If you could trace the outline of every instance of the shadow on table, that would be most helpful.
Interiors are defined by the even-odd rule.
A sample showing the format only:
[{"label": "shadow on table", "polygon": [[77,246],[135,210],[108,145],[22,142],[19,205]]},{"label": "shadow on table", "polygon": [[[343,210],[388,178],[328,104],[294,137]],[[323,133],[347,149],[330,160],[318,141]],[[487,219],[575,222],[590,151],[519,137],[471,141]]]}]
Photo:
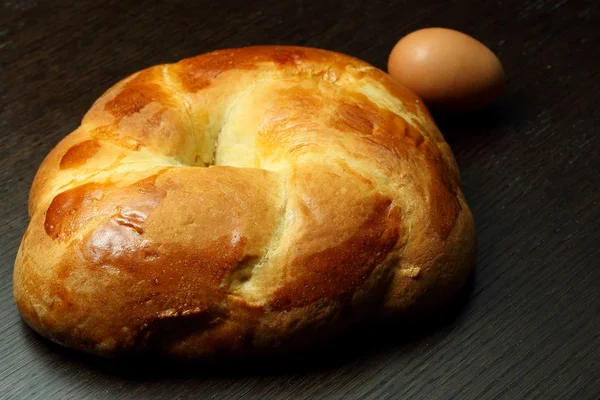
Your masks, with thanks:
[{"label": "shadow on table", "polygon": [[442,339],[453,329],[464,310],[466,302],[472,290],[474,275],[472,273],[458,299],[434,314],[428,314],[427,319],[403,321],[404,323],[371,325],[356,328],[331,341],[327,345],[292,356],[249,359],[241,361],[227,360],[222,364],[198,364],[182,363],[158,357],[107,359],[81,353],[55,344],[41,338],[23,324],[23,329],[27,331],[26,335],[31,342],[35,352],[44,353],[39,357],[43,359],[51,358],[53,362],[72,364],[76,369],[85,368],[94,372],[132,380],[152,380],[175,377],[192,378],[196,377],[229,378],[252,376],[280,376],[320,371],[336,368],[362,358],[399,351],[406,351],[421,346],[424,342],[431,345]]},{"label": "shadow on table", "polygon": [[523,103],[525,99],[517,101],[502,97],[497,101],[482,109],[468,112],[450,112],[432,111],[432,115],[435,121],[446,140],[453,149],[456,146],[464,148],[471,148],[479,142],[483,142],[487,145],[500,137],[511,127],[515,128],[523,122],[525,117],[524,113],[527,108]]}]

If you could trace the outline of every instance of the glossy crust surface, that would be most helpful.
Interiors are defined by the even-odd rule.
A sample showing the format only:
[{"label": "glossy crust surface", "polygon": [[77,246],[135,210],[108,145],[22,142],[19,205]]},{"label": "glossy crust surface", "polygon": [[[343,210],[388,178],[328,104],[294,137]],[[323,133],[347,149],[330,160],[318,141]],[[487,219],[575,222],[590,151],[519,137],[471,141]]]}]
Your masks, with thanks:
[{"label": "glossy crust surface", "polygon": [[133,352],[155,352],[190,358],[230,355],[278,354],[313,345],[360,321],[399,317],[428,310],[452,298],[462,288],[474,262],[476,243],[474,221],[461,191],[459,175],[453,155],[422,102],[410,92],[391,81],[388,75],[364,62],[342,54],[302,47],[268,46],[216,51],[173,64],[150,67],[117,83],[96,101],[77,129],[63,139],[44,160],[33,182],[29,201],[30,222],[19,249],[14,272],[14,296],[25,321],[39,333],[59,343],[105,357]]}]

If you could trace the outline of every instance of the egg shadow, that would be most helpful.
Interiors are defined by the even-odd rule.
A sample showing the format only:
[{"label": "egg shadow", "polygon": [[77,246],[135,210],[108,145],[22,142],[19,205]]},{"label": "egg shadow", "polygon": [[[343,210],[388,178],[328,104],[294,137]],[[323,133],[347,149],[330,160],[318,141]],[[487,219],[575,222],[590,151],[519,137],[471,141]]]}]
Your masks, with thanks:
[{"label": "egg shadow", "polygon": [[90,370],[94,373],[135,381],[150,381],[175,378],[181,379],[218,378],[226,379],[256,376],[287,376],[332,370],[365,358],[393,353],[398,351],[405,352],[418,348],[424,342],[431,344],[443,339],[458,325],[473,288],[474,276],[473,271],[458,297],[441,309],[418,318],[403,319],[392,323],[383,323],[358,326],[322,346],[295,354],[279,357],[255,358],[236,360],[227,359],[220,363],[209,364],[182,362],[157,356],[108,359],[82,353],[53,343],[40,337],[23,323],[23,329],[28,341],[41,360],[53,365],[58,363],[76,370],[83,368]]},{"label": "egg shadow", "polygon": [[520,101],[516,101],[512,98],[500,97],[498,100],[486,107],[477,110],[462,112],[446,112],[433,109],[431,113],[435,121],[447,142],[453,148],[468,148],[483,142],[488,144],[499,138],[510,128],[520,125],[524,118],[524,106]]}]

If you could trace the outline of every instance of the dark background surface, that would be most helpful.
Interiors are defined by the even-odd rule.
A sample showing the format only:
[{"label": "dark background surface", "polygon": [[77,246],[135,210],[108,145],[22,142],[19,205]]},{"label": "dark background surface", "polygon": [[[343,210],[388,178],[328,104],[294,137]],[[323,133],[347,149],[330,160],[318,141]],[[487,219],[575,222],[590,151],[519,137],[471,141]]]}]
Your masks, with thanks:
[{"label": "dark background surface", "polygon": [[[595,399],[600,396],[600,233],[600,111],[600,13],[596,1],[517,1],[451,2],[443,0],[391,1],[184,1],[159,4],[131,0],[106,3],[94,1],[66,1],[4,0],[0,9],[0,50],[2,78],[0,135],[0,399],[107,398],[337,398],[518,399],[522,398]],[[35,172],[46,153],[65,135],[74,129],[94,100],[114,82],[146,66],[177,60],[218,48],[277,43],[314,46],[348,53],[383,68],[394,42],[409,31],[428,26],[446,26],[476,36],[500,56],[508,76],[507,88],[497,103],[478,114],[436,117],[461,166],[465,193],[477,220],[479,243],[477,266],[462,305],[425,327],[376,328],[342,337],[332,349],[262,366],[216,369],[105,361],[67,351],[43,341],[23,324],[12,300],[12,269],[18,245],[27,223],[26,198]]]}]

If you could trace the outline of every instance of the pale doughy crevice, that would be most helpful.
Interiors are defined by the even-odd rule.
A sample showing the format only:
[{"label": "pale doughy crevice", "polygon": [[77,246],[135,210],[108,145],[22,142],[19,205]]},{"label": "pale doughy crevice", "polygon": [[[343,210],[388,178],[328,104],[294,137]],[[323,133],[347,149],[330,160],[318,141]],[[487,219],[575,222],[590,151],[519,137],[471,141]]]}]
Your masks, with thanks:
[{"label": "pale doughy crevice", "polygon": [[412,125],[416,122],[420,124],[424,123],[423,115],[421,114],[417,115],[410,112],[408,110],[402,102],[386,94],[387,92],[381,84],[371,79],[363,79],[363,84],[357,87],[358,91],[366,96],[371,101],[381,108],[394,112],[396,114]]},{"label": "pale doughy crevice", "polygon": [[199,153],[198,144],[197,130],[192,115],[192,109],[191,105],[184,94],[177,88],[175,83],[170,73],[170,67],[174,64],[167,64],[162,66],[163,79],[172,94],[176,96],[184,104],[184,108],[189,121],[190,126],[192,130],[193,141],[195,148],[194,152],[195,156],[194,162],[194,166],[198,166],[197,163]]},{"label": "pale doughy crevice", "polygon": [[[235,99],[233,99],[225,112],[221,126],[214,140],[212,152],[212,158],[211,165],[225,165],[237,167],[247,167],[254,168],[259,167],[254,165],[230,165],[229,163],[223,162],[219,156],[219,149],[221,144],[223,132],[227,132],[230,127],[230,122],[232,118],[232,115],[235,115],[239,108],[241,103],[245,100],[247,96],[251,94],[261,82],[257,81],[252,83],[238,93]],[[253,149],[247,149],[247,153],[255,150]]]},{"label": "pale doughy crevice", "polygon": [[[282,192],[281,195],[282,200],[280,207],[278,222],[275,228],[272,232],[268,243],[266,246],[261,258],[254,263],[245,267],[248,268],[248,278],[238,282],[232,281],[230,284],[230,292],[236,295],[244,297],[251,295],[248,297],[254,297],[252,294],[255,288],[255,284],[253,279],[256,275],[272,258],[276,250],[280,248],[282,242],[290,222],[288,203],[289,197],[286,178],[280,175]],[[257,301],[248,298],[249,302]]]}]

